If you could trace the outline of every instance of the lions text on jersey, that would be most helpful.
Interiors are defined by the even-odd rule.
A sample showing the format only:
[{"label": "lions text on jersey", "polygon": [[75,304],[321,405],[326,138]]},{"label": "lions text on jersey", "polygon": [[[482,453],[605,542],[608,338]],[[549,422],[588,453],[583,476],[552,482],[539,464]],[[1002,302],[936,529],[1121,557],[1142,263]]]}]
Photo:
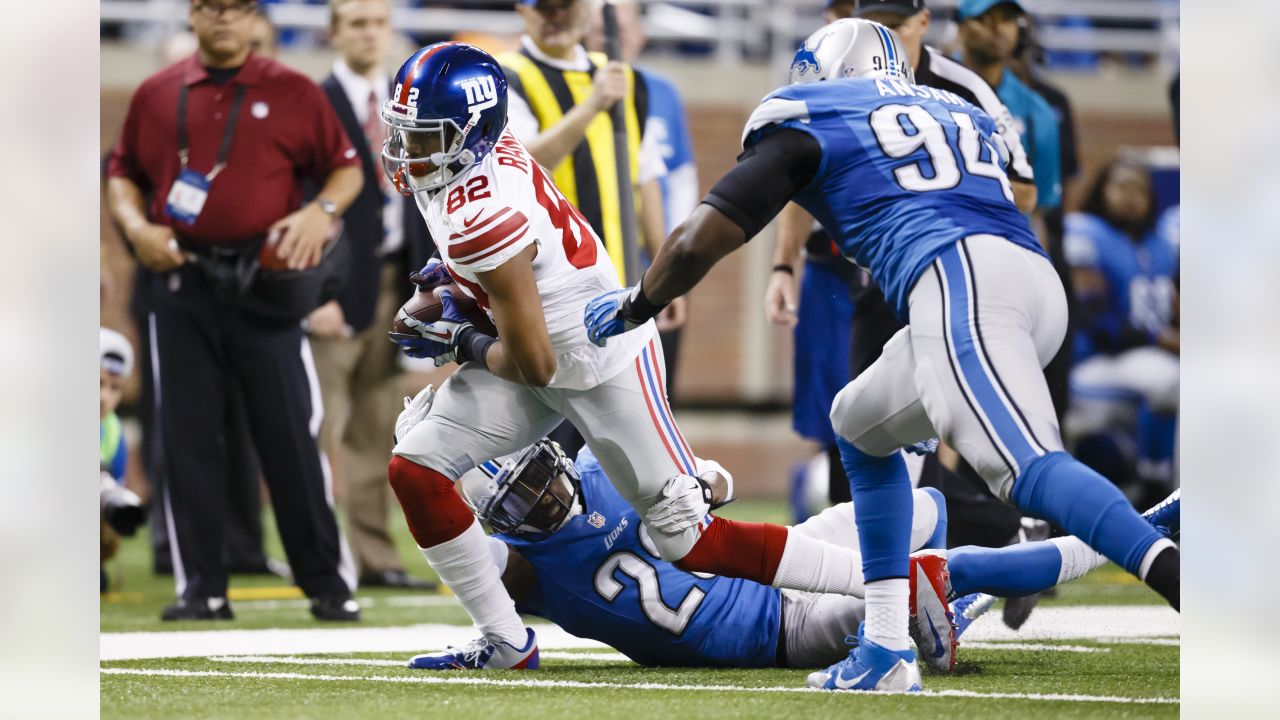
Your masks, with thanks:
[{"label": "lions text on jersey", "polygon": [[767,667],[775,664],[781,608],[780,590],[741,579],[694,575],[660,559],[644,532],[637,512],[618,495],[589,449],[582,450],[576,463],[581,477],[582,513],[571,518],[561,530],[541,540],[512,535],[495,536],[513,547],[533,566],[537,577],[536,590],[517,610],[546,618],[577,636],[602,640],[642,665]]},{"label": "lions text on jersey", "polygon": [[853,78],[790,86],[768,96],[751,116],[744,133],[745,148],[780,128],[799,130],[812,136],[822,148],[822,161],[814,180],[794,198],[832,234],[845,255],[869,271],[903,321],[907,319],[907,298],[918,277],[941,252],[963,238],[981,234],[997,235],[1036,252],[1042,251],[1025,218],[1018,212],[1004,167],[1003,144],[990,117],[952,92],[891,80]]}]

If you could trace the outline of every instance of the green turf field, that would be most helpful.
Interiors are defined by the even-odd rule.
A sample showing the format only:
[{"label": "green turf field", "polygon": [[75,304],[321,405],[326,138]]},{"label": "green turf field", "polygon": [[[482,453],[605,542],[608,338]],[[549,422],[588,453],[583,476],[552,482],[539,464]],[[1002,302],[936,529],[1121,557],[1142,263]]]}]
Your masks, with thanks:
[{"label": "green turf field", "polygon": [[[278,577],[233,577],[234,623],[160,623],[159,610],[172,599],[172,578],[154,578],[144,537],[128,540],[109,570],[119,587],[102,599],[103,655],[144,646],[137,658],[102,661],[101,700],[103,718],[338,718],[401,717],[424,711],[538,718],[562,718],[578,715],[685,717],[701,712],[718,717],[821,717],[864,710],[881,717],[932,717],[959,711],[984,717],[1176,717],[1179,711],[1179,646],[1176,636],[1130,637],[1132,628],[1104,626],[1098,639],[990,638],[961,645],[957,671],[949,677],[926,675],[924,696],[854,695],[802,690],[805,670],[641,669],[608,649],[544,648],[541,671],[439,674],[408,670],[402,664],[419,646],[427,650],[440,626],[468,624],[465,613],[449,595],[395,591],[360,591],[364,620],[357,625],[320,625],[310,618],[304,601]],[[1157,597],[1110,566],[1042,601],[1043,618],[1058,614],[1123,621],[1126,612],[1146,613]],[[728,516],[786,521],[780,504],[742,501],[726,508]],[[425,577],[430,573],[399,522],[398,536],[408,569]],[[335,637],[348,652],[299,652],[297,643],[333,644]],[[1000,630],[998,608],[974,625]],[[368,651],[389,643],[405,649]]]}]

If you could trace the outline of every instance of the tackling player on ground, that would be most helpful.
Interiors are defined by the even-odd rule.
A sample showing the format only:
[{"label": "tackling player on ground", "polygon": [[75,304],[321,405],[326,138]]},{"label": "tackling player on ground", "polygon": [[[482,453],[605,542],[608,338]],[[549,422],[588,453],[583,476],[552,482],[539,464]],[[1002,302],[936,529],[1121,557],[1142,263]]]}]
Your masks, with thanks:
[{"label": "tackling player on ground", "polygon": [[847,257],[868,269],[907,326],[887,343],[880,359],[839,394],[831,413],[858,516],[867,602],[865,637],[849,658],[810,682],[831,689],[918,691],[920,673],[909,641],[907,610],[911,488],[898,448],[939,435],[977,469],[997,496],[1012,502],[1026,514],[1052,521],[1146,582],[1177,608],[1179,593],[1179,554],[1175,545],[1141,519],[1114,485],[1064,452],[1054,411],[1041,371],[1060,345],[1066,330],[1066,305],[1062,286],[1024,217],[1016,209],[992,118],[954,94],[914,84],[902,43],[885,27],[865,20],[840,20],[811,35],[794,58],[791,87],[774,92],[754,111],[743,134],[745,152],[668,242],[636,287],[604,294],[591,302],[584,320],[592,340],[602,343],[652,318],[671,299],[687,292],[717,261],[757,234],[788,201],[794,199],[830,231]]},{"label": "tackling player on ground", "polygon": [[600,240],[506,127],[506,76],[491,56],[463,43],[440,43],[419,50],[402,65],[381,116],[391,129],[382,155],[397,186],[416,200],[443,257],[418,273],[414,282],[428,288],[451,279],[491,315],[500,339],[484,334],[466,320],[447,291],[442,292],[442,319],[393,337],[409,354],[462,365],[441,388],[425,420],[398,434],[388,476],[416,542],[435,571],[460,600],[484,636],[483,652],[440,655],[434,667],[527,668],[536,654],[536,638],[521,622],[489,556],[484,534],[452,483],[479,463],[520,450],[547,434],[566,417],[577,427],[623,497],[651,524],[673,513],[696,516],[697,522],[680,527],[655,526],[649,534],[661,556],[685,569],[751,579],[778,587],[849,594],[861,585],[856,552],[774,526],[712,518],[710,493],[696,475],[694,456],[675,423],[666,399],[663,356],[651,322],[605,349],[590,343],[580,321],[588,299],[620,285]]},{"label": "tackling player on ground", "polygon": [[[540,440],[519,454],[481,464],[458,479],[459,492],[478,518],[498,533],[489,537],[489,551],[519,612],[545,617],[574,635],[607,643],[642,665],[717,667],[826,667],[848,654],[847,637],[855,634],[866,610],[862,597],[782,590],[745,580],[686,572],[661,559],[634,509],[617,492],[589,448],[571,462],[552,441]],[[930,487],[913,491],[911,542],[911,635],[920,656],[935,671],[946,672],[955,665],[955,643],[948,640],[947,601],[955,595],[956,637],[998,597],[1038,591],[1079,577],[1108,562],[1077,538],[1067,537],[1000,548],[958,547],[944,552],[948,516],[942,495]],[[844,502],[792,527],[790,531],[858,549],[853,504]],[[696,469],[718,502],[730,496],[733,476],[716,462],[696,459]],[[1179,503],[1176,496],[1148,513],[1148,521],[1170,535],[1178,531]],[[434,391],[429,386],[410,405],[399,424],[405,428],[427,414]],[[409,667],[437,665],[439,654],[411,658]],[[698,517],[672,516],[669,523],[697,523]]]}]

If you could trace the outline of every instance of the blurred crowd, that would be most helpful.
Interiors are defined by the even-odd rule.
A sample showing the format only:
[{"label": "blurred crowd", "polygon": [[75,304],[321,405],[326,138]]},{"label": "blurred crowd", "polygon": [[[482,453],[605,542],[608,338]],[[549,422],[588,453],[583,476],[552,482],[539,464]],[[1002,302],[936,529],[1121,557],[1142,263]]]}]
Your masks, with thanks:
[{"label": "blurred crowd", "polygon": [[[271,1],[192,0],[189,30],[157,40],[163,67],[135,91],[122,134],[107,152],[104,187],[112,222],[138,264],[124,275],[104,266],[103,292],[131,293],[131,326],[101,330],[103,590],[118,534],[131,534],[148,512],[154,571],[174,574],[177,598],[166,619],[230,618],[226,576],[232,572],[277,573],[302,585],[319,620],[357,620],[356,585],[428,589],[435,585],[407,574],[391,537],[385,471],[399,399],[442,375],[399,355],[384,336],[413,271],[422,266],[434,248],[416,208],[389,188],[380,157],[385,132],[378,116],[395,70],[391,6],[463,7],[520,13],[527,31],[516,50],[498,59],[517,80],[533,60],[564,75],[583,74],[592,93],[552,112],[518,93],[512,127],[563,187],[595,172],[585,123],[621,102],[644,130],[628,150],[636,169],[637,224],[650,254],[698,201],[698,182],[686,112],[673,82],[635,63],[646,43],[640,10],[630,2],[621,6],[622,57],[614,62],[586,52],[602,49],[598,16],[585,11],[591,0],[479,2],[309,0],[329,9],[328,29],[279,31],[269,20]],[[1122,487],[1139,507],[1165,496],[1175,484],[1179,357],[1177,171],[1139,151],[1121,153],[1090,177],[1082,177],[1078,134],[1068,95],[1045,78],[1044,67],[1096,70],[1101,64],[1150,64],[1153,54],[1045,51],[1037,37],[1049,27],[1087,29],[1100,21],[1060,16],[1044,27],[1014,0],[960,0],[942,52],[974,72],[1008,110],[1034,170],[1035,200],[1030,217],[1071,295],[1072,338],[1046,372],[1070,450]],[[792,490],[798,517],[849,496],[825,415],[832,396],[878,354],[885,333],[883,299],[857,267],[832,258],[820,228],[805,226],[796,254],[775,264],[766,313],[778,325],[822,326],[820,360],[796,332],[795,430],[822,448],[793,474]],[[945,447],[916,474],[949,494],[955,544],[996,545],[1051,533],[994,500],[976,474]],[[923,0],[832,0],[825,18],[866,16],[894,27],[917,56],[936,18]],[[310,111],[315,128],[305,133],[282,125],[257,147],[226,121],[237,113],[267,124],[284,104]],[[279,48],[331,47],[333,68],[318,84],[273,60]],[[265,481],[289,563],[267,558],[260,525]],[[677,361],[683,311],[676,305],[662,337],[671,373]],[[128,434],[115,412],[127,377],[141,379],[127,406],[141,432]],[[569,194],[591,220],[616,199],[583,194]],[[103,24],[103,37],[140,38],[150,26]],[[145,484],[124,488],[126,456],[143,465]],[[268,279],[302,304],[280,313]],[[597,222],[607,247],[617,230]],[[573,450],[572,427],[556,438]],[[175,109],[188,132],[174,134]],[[415,45],[448,38],[414,35]]]}]

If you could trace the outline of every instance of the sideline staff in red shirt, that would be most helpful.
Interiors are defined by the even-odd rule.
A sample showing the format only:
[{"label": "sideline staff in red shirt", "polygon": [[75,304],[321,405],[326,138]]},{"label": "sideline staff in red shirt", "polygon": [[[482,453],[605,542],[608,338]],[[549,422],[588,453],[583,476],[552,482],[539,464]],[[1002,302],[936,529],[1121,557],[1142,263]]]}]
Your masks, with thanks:
[{"label": "sideline staff in red shirt", "polygon": [[[226,570],[222,559],[227,467],[222,431],[227,386],[234,382],[243,387],[253,439],[271,494],[281,537],[297,584],[312,600],[311,612],[319,619],[358,620],[353,567],[338,530],[315,437],[323,414],[309,345],[298,323],[262,316],[221,299],[197,263],[234,263],[236,257],[255,250],[269,232],[281,234],[276,253],[294,270],[318,264],[333,222],[357,195],[364,181],[356,154],[322,91],[310,79],[251,51],[255,2],[240,0],[193,0],[188,17],[199,42],[197,54],[144,80],[132,98],[122,135],[108,163],[108,205],[141,263],[155,272],[150,323],[157,418],[168,481],[163,497],[172,532],[171,544],[178,601],[163,612],[163,619],[230,619]],[[315,199],[301,207],[303,177],[312,179],[321,187]]]}]

